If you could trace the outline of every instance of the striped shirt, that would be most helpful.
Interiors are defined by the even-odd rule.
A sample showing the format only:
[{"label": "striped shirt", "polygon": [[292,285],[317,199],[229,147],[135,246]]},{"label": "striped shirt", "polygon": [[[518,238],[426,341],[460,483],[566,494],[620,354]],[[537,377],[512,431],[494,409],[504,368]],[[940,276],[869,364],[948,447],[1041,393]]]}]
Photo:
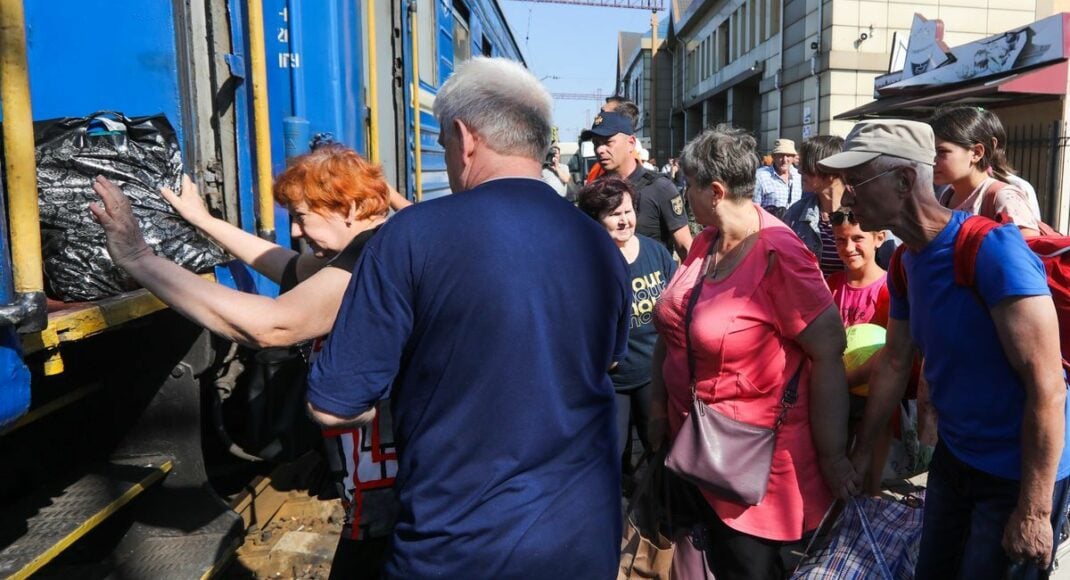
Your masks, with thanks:
[{"label": "striped shirt", "polygon": [[838,254],[833,236],[831,222],[819,219],[818,223],[821,242],[821,249],[818,257],[821,271],[827,277],[836,272],[840,272],[844,270],[844,265]]}]

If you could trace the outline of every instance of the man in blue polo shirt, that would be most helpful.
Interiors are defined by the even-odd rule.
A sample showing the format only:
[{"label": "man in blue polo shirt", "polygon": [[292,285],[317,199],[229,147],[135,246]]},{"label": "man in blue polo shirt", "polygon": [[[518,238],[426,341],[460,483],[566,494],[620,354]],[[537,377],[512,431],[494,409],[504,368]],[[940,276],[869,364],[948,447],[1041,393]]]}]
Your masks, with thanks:
[{"label": "man in blue polo shirt", "polygon": [[889,229],[907,245],[901,261],[907,282],[905,296],[893,293],[883,371],[872,378],[864,421],[852,458],[858,470],[868,466],[873,444],[902,396],[916,347],[924,355],[926,376],[939,423],[939,443],[929,470],[922,540],[916,574],[918,579],[1036,577],[1053,563],[1055,533],[1064,518],[1070,461],[1066,444],[1066,384],[1062,373],[1057,320],[1043,267],[1014,225],[997,228],[985,237],[976,260],[976,282],[973,288],[955,284],[954,242],[968,214],[941,207],[932,195],[932,167],[936,152],[931,127],[914,121],[881,120],[858,123],[848,136],[843,152],[821,160],[820,165],[829,172],[842,172],[849,187],[842,200],[865,230]]},{"label": "man in blue polo shirt", "polygon": [[397,486],[401,508],[384,574],[388,578],[537,578],[596,579],[616,577],[620,545],[620,458],[616,448],[614,393],[607,370],[625,355],[631,303],[626,263],[604,230],[539,180],[541,163],[550,144],[551,100],[538,81],[517,62],[478,58],[463,64],[439,91],[434,108],[443,130],[441,138],[453,195],[416,206],[398,214],[366,245],[325,348],[310,374],[308,398],[314,416],[328,426],[367,422],[377,401],[389,395],[398,450]]}]

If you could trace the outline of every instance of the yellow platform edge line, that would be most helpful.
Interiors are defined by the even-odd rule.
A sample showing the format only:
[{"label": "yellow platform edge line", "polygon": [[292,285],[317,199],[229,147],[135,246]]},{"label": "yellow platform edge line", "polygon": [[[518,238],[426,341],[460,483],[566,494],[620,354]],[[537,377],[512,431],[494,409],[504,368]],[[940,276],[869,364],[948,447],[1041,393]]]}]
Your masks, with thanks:
[{"label": "yellow platform edge line", "polygon": [[8,578],[15,580],[22,580],[34,574],[75,542],[104,521],[161,478],[173,468],[173,462],[169,459],[159,466],[142,481],[135,484],[118,498],[82,523],[74,530],[50,548],[32,560],[25,566]]}]

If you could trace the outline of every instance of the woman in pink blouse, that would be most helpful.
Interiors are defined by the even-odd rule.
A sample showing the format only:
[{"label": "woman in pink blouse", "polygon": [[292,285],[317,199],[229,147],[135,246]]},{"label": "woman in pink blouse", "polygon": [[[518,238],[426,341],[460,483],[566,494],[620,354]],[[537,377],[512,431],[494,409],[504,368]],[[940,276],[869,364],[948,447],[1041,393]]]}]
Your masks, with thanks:
[{"label": "woman in pink blouse", "polygon": [[[816,528],[835,495],[843,497],[857,493],[861,483],[846,455],[848,393],[842,357],[846,342],[840,317],[813,255],[785,224],[751,202],[758,162],[755,139],[743,130],[722,126],[704,132],[686,145],[680,163],[687,177],[689,202],[697,221],[705,226],[656,306],[655,319],[660,338],[654,352],[651,439],[669,429],[671,445],[692,406],[687,338],[690,333],[697,397],[719,413],[746,423],[771,428],[780,410],[783,390],[801,365],[797,399],[778,432],[766,497],[756,506],[734,503],[703,489],[711,537],[706,558],[718,580],[783,578],[787,570],[779,555],[786,544],[799,543],[803,536]],[[691,292],[701,292],[695,304],[689,330],[684,323]]]}]

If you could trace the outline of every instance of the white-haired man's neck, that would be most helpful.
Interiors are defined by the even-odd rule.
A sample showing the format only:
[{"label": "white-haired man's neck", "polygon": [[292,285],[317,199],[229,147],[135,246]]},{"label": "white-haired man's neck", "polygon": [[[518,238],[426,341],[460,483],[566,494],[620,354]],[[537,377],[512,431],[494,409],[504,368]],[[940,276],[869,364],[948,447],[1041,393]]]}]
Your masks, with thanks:
[{"label": "white-haired man's neck", "polygon": [[471,163],[461,177],[461,191],[467,191],[492,180],[507,178],[525,178],[540,179],[542,166],[540,161],[523,156],[499,153],[481,146],[474,154]]}]

